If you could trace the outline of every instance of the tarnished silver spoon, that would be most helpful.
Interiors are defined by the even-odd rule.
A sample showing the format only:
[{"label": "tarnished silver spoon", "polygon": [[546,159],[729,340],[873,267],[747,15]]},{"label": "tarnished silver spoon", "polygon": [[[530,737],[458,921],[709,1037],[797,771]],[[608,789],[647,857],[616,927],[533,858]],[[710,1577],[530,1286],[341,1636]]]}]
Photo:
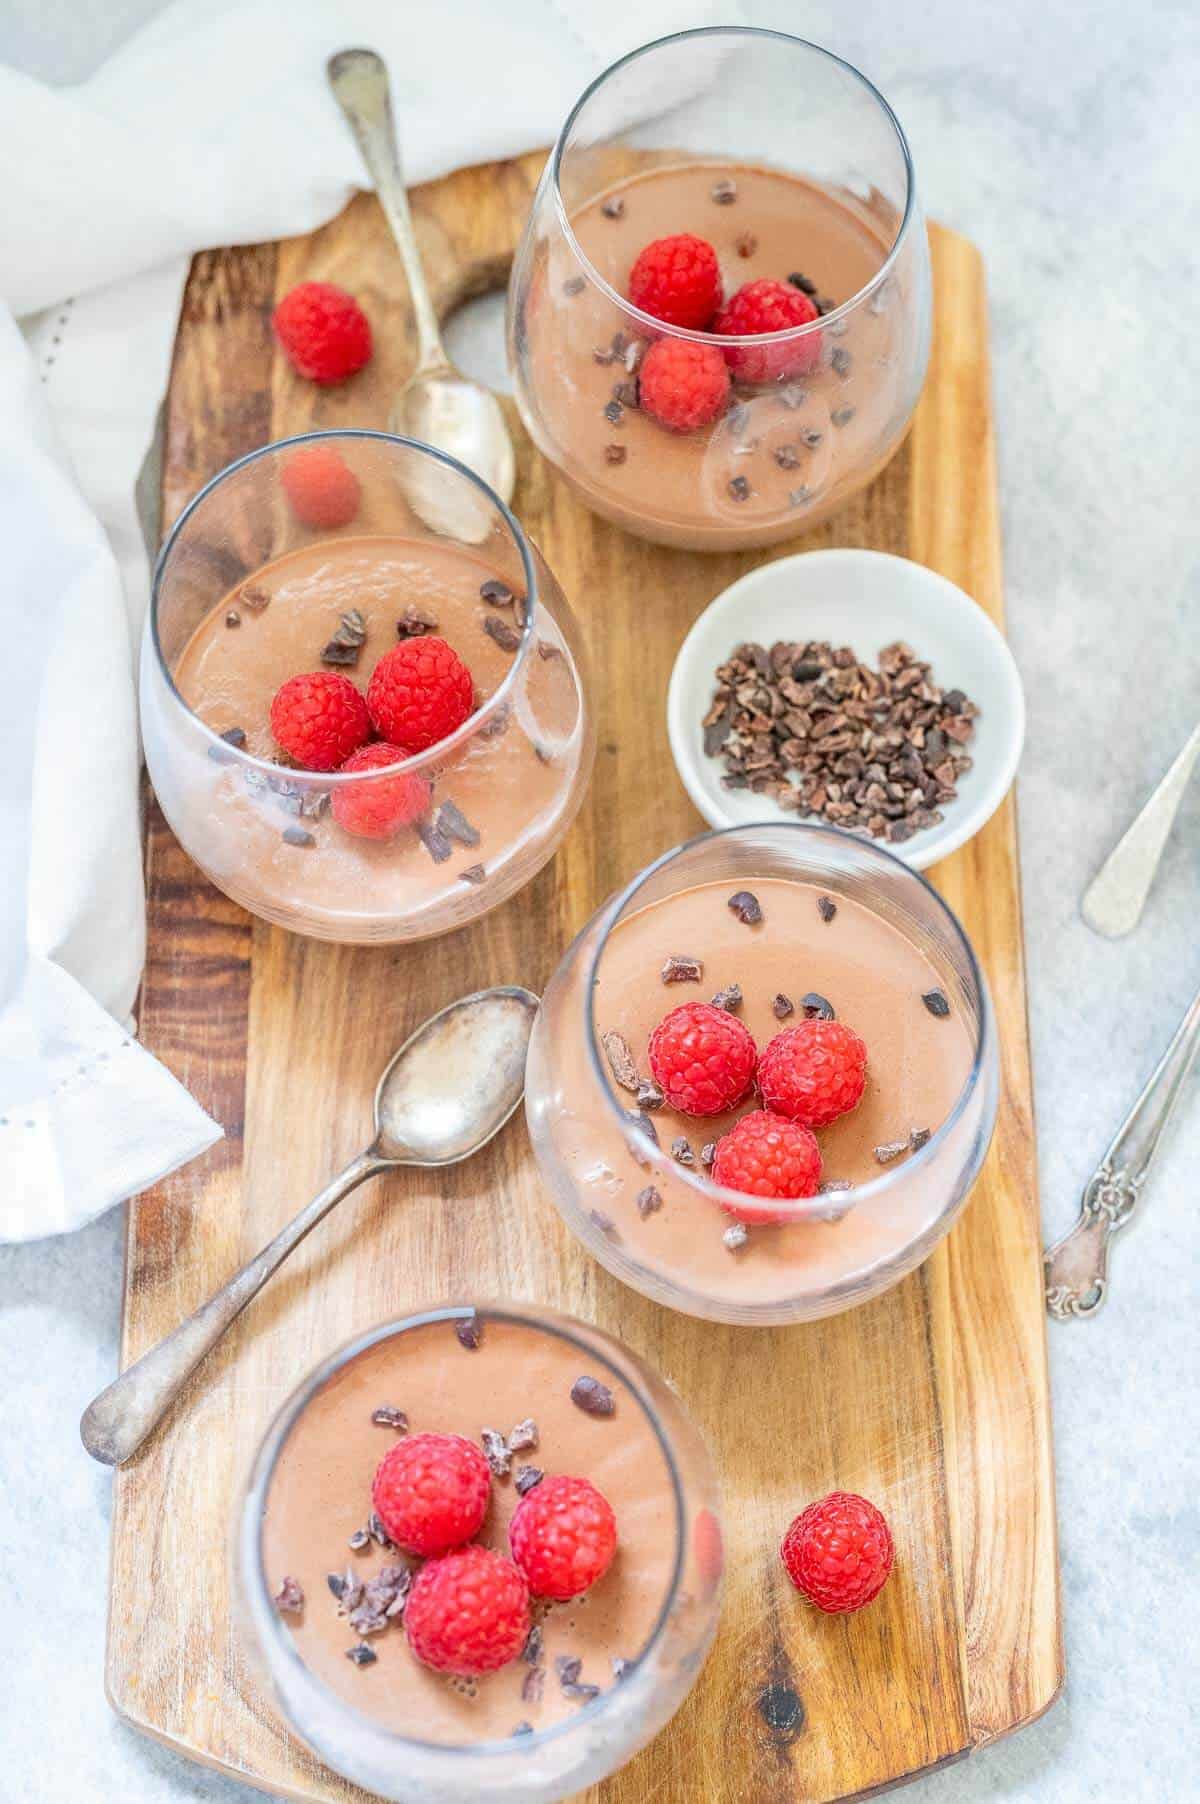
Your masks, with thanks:
[{"label": "tarnished silver spoon", "polygon": [[1133,930],[1139,922],[1181,802],[1200,758],[1200,723],[1196,724],[1176,758],[1106,860],[1084,894],[1081,911],[1086,922],[1094,931],[1110,938],[1122,937]]},{"label": "tarnished silver spoon", "polygon": [[536,996],[520,987],[498,987],[460,999],[425,1022],[396,1052],[382,1073],[374,1099],[375,1139],[212,1298],[94,1399],[81,1418],[80,1433],[87,1452],[105,1464],[116,1465],[128,1460],[162,1418],[196,1367],[292,1251],[338,1202],[368,1178],[398,1166],[442,1167],[463,1161],[489,1142],[513,1114],[522,1099],[528,1042],[539,1004]]},{"label": "tarnished silver spoon", "polygon": [[1069,1233],[1044,1253],[1045,1293],[1048,1312],[1060,1320],[1093,1317],[1109,1296],[1109,1244],[1144,1203],[1144,1192],[1161,1141],[1200,1050],[1200,995],[1198,991],[1156,1068],[1084,1188],[1079,1218]]},{"label": "tarnished silver spoon", "polygon": [[[391,431],[422,441],[450,454],[481,478],[506,504],[511,498],[515,480],[515,461],[511,436],[495,394],[456,369],[445,352],[414,233],[394,127],[386,66],[373,50],[358,48],[339,51],[327,61],[330,85],[353,132],[403,261],[414,311],[418,348],[415,371],[394,402],[389,423]],[[468,493],[455,484],[436,485],[435,474],[416,466],[405,489],[421,488],[408,496],[416,510],[433,529],[478,542],[490,531],[492,515],[483,496]]]}]

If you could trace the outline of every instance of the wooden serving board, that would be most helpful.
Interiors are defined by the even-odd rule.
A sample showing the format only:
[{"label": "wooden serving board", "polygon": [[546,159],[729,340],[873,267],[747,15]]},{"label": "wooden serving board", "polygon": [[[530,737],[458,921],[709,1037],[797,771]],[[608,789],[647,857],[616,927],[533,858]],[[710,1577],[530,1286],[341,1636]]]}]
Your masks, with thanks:
[{"label": "wooden serving board", "polygon": [[[1036,1717],[1058,1694],[1062,1667],[1039,1228],[1014,815],[1009,801],[980,835],[933,875],[973,938],[992,987],[1003,1047],[1003,1092],[995,1144],[967,1212],[926,1265],[877,1302],[819,1324],[753,1332],[674,1315],[624,1288],[580,1251],[544,1195],[519,1121],[479,1160],[440,1174],[401,1173],[358,1192],[301,1250],[203,1368],[161,1433],[116,1477],[107,1680],[112,1704],[129,1722],[180,1750],[287,1798],[342,1801],[363,1796],[313,1760],[276,1723],[249,1683],[231,1628],[225,1553],[237,1488],[263,1426],[301,1374],[355,1330],[435,1298],[505,1295],[555,1304],[615,1330],[668,1376],[706,1432],[724,1473],[729,1564],[722,1630],[695,1692],[657,1742],[588,1797],[590,1804],[702,1799],[717,1804],[774,1804],[862,1795],[948,1762]],[[694,616],[757,556],[702,556],[651,548],[586,513],[519,432],[518,513],[554,568],[591,638],[600,742],[594,783],[575,830],[529,891],[467,930],[413,949],[343,948],[291,936],[250,917],[208,885],[155,816],[148,837],[150,948],[140,1016],[144,1039],[227,1128],[223,1144],[130,1206],[123,1353],[130,1361],[192,1310],[366,1139],[376,1071],[413,1024],[457,995],[496,980],[542,986],[567,943],[603,897],[700,823],[672,772],[662,702],[673,654]],[[168,523],[207,477],[244,451],[311,425],[381,425],[410,359],[411,319],[399,266],[373,198],[363,196],[312,238],[198,256],[186,290],[167,407],[163,508]],[[1003,621],[983,270],[971,244],[934,227],[936,328],[930,377],[910,438],[878,481],[830,524],[795,543],[873,546],[915,557],[960,584]],[[866,1492],[890,1515],[900,1558],[880,1602],[856,1619],[824,1619],[800,1604],[776,1559],[780,1531],[801,1503],[836,1486]],[[414,193],[417,223],[442,312],[502,281],[541,166],[537,156],[464,172]],[[302,277],[338,280],[361,296],[376,326],[376,358],[354,383],[325,392],[297,380],[271,350],[272,302]]]}]

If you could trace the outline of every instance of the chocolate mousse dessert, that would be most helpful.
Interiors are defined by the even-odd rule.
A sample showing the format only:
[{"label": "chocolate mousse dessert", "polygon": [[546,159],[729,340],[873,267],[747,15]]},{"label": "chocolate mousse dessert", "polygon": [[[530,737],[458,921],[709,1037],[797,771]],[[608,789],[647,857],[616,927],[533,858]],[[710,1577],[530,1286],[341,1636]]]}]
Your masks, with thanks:
[{"label": "chocolate mousse dessert", "polygon": [[542,1110],[540,1063],[533,1078],[535,1140],[549,1132],[595,1233],[598,1215],[613,1270],[652,1275],[680,1294],[760,1305],[875,1269],[920,1232],[923,1216],[945,1206],[939,1181],[908,1187],[901,1198],[861,1198],[862,1188],[917,1161],[952,1116],[972,1068],[974,1036],[954,987],[915,940],[860,900],[803,881],[747,875],[737,884],[704,882],[654,901],[615,923],[596,962],[589,1013],[595,1048],[556,1043],[553,1107]]},{"label": "chocolate mousse dessert", "polygon": [[197,625],[174,664],[173,681],[181,699],[218,738],[193,765],[155,774],[170,823],[223,889],[269,917],[342,939],[413,937],[458,923],[506,894],[546,856],[577,804],[583,747],[578,679],[567,643],[544,605],[531,617],[519,585],[461,546],[392,534],[317,538],[263,567],[228,593]]},{"label": "chocolate mousse dessert", "polygon": [[[635,533],[684,548],[717,549],[769,544],[794,535],[829,512],[883,466],[905,430],[924,372],[928,330],[886,266],[899,223],[875,194],[865,200],[782,171],[748,164],[656,165],[623,179],[571,213],[569,231],[535,271],[515,329],[519,400],[537,442],[595,509]],[[764,343],[760,335],[781,332],[794,336]]]},{"label": "chocolate mousse dessert", "polygon": [[286,1435],[271,1477],[261,1527],[261,1562],[278,1614],[303,1662],[344,1702],[401,1735],[449,1745],[502,1741],[560,1724],[627,1679],[655,1633],[675,1583],[677,1495],[659,1434],[634,1391],[606,1366],[589,1369],[578,1345],[560,1333],[515,1319],[461,1312],[419,1320],[369,1346],[316,1391]]}]

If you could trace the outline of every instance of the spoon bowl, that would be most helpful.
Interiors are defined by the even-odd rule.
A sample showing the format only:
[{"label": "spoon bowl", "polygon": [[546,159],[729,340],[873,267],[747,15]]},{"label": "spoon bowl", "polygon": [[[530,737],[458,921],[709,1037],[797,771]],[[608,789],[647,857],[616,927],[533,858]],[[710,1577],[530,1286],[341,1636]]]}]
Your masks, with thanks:
[{"label": "spoon bowl", "polygon": [[[493,392],[450,370],[415,375],[395,399],[388,426],[396,434],[435,446],[472,470],[507,504],[515,487],[515,463],[512,443],[500,404]],[[481,543],[491,531],[494,513],[486,497],[459,484],[450,489],[437,481],[438,471],[424,465],[407,475],[406,492],[424,521],[435,530],[474,543]]]},{"label": "spoon bowl", "polygon": [[437,1167],[452,1165],[470,1156],[495,1136],[518,1108],[523,1094],[526,1053],[539,1001],[529,990],[514,986],[480,992],[457,1001],[424,1023],[395,1054],[380,1078],[374,1105],[376,1137],[373,1150],[382,1162]]}]

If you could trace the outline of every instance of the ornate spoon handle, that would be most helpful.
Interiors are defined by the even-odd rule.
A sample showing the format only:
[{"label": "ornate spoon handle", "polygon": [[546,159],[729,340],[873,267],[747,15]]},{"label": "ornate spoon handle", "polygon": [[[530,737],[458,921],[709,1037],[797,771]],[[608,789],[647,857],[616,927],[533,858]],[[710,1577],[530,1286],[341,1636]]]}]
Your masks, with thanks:
[{"label": "ornate spoon handle", "polygon": [[1110,1240],[1131,1218],[1139,1204],[1159,1143],[1200,1046],[1200,991],[1194,998],[1163,1056],[1084,1189],[1079,1219],[1070,1232],[1044,1254],[1046,1304],[1050,1314],[1061,1320],[1094,1315],[1102,1305],[1109,1289],[1108,1260]]}]

